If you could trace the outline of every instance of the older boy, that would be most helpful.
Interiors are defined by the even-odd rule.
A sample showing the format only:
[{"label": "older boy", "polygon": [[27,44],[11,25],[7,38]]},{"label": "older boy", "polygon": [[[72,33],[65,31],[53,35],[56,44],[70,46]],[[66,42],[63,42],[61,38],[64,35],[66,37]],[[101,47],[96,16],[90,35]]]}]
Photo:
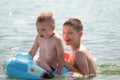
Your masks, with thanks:
[{"label": "older boy", "polygon": [[55,26],[55,21],[52,13],[50,12],[42,12],[38,17],[36,21],[37,35],[34,43],[33,46],[29,52],[30,55],[34,57],[38,49],[39,49],[39,53],[40,53],[38,58],[36,62],[35,60],[35,63],[43,68],[47,71],[50,72],[52,71],[51,67],[56,68],[57,70],[56,74],[61,74],[62,68],[63,68],[64,52],[62,42],[59,36],[54,32]]},{"label": "older boy", "polygon": [[[83,34],[83,26],[80,20],[76,18],[71,18],[67,20],[63,25],[63,35],[62,35],[64,40],[66,44],[66,45],[70,45],[71,47],[72,53],[71,51],[70,57],[68,61],[68,62],[65,63],[65,66],[69,69],[73,71],[75,71],[79,72],[84,75],[91,76],[95,76],[97,74],[95,61],[94,60],[90,53],[89,52],[81,43],[81,38]],[[70,64],[72,65],[69,65]]]}]

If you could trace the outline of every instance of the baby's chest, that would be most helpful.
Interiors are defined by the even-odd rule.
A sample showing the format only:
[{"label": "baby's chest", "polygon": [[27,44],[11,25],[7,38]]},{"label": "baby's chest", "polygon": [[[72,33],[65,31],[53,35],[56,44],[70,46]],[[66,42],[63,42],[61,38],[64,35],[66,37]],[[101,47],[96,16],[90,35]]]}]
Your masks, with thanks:
[{"label": "baby's chest", "polygon": [[46,41],[42,40],[44,41],[40,41],[39,43],[40,49],[45,50],[54,50],[56,46],[55,42],[51,41],[52,40],[48,41],[50,40]]},{"label": "baby's chest", "polygon": [[45,54],[54,55],[57,51],[56,50],[56,46],[54,44],[48,43],[50,44],[44,44],[40,45],[40,52]]}]

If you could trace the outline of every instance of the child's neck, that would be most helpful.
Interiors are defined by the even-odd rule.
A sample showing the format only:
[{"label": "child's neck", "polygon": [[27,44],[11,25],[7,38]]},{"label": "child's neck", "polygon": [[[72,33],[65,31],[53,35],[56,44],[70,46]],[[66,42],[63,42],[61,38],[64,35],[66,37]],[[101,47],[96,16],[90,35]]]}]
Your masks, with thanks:
[{"label": "child's neck", "polygon": [[77,51],[75,50],[80,49],[80,40],[76,42],[72,45],[71,46],[72,51]]}]

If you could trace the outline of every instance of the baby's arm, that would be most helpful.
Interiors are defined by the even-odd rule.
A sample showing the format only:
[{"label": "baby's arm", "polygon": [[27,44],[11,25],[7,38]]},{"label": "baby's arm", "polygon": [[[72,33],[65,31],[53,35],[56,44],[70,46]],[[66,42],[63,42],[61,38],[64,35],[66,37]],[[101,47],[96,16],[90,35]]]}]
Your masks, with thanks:
[{"label": "baby's arm", "polygon": [[58,39],[56,43],[56,46],[58,58],[58,65],[56,74],[60,75],[64,66],[64,51],[61,39]]},{"label": "baby's arm", "polygon": [[29,53],[33,58],[36,53],[38,49],[39,45],[37,41],[38,41],[37,38],[38,40],[38,36],[36,36],[36,39],[30,51],[29,52]]}]

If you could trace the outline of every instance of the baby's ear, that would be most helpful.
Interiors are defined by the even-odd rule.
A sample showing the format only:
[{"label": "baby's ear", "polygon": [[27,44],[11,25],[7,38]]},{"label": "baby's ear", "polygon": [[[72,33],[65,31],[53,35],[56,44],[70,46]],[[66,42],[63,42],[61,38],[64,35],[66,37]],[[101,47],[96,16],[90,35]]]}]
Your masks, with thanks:
[{"label": "baby's ear", "polygon": [[55,25],[52,25],[52,30],[56,29],[55,28]]},{"label": "baby's ear", "polygon": [[79,34],[80,37],[82,37],[83,33],[83,31],[80,31]]}]

